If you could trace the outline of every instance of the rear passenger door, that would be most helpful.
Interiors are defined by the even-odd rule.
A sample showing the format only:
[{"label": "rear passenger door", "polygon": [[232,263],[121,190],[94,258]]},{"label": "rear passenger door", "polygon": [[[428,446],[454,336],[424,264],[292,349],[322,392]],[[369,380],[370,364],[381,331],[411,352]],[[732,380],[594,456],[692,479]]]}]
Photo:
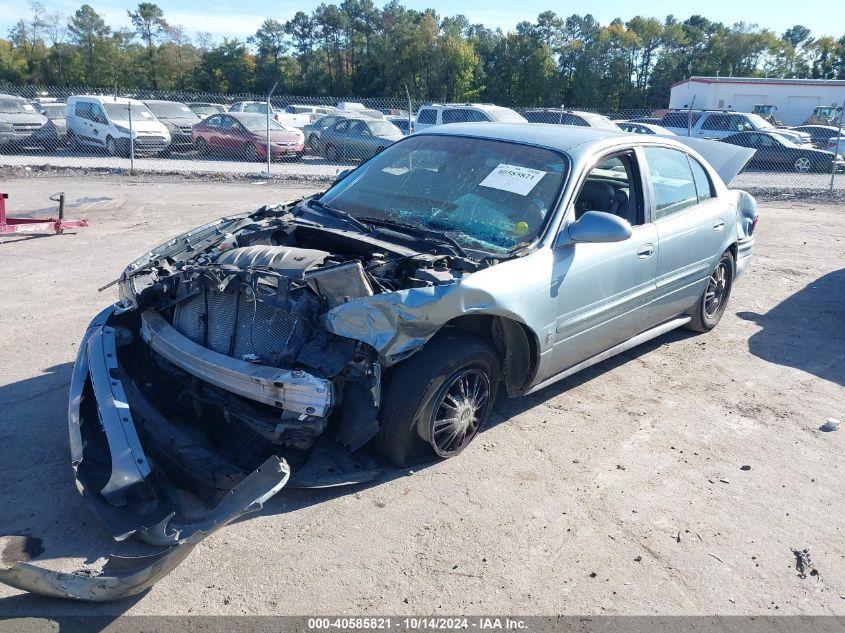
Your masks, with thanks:
[{"label": "rear passenger door", "polygon": [[659,147],[646,147],[643,151],[647,164],[646,171],[651,189],[651,211],[657,231],[658,248],[655,299],[653,306],[653,317],[656,322],[666,321],[688,310],[700,297],[715,263],[727,247],[726,238],[729,221],[729,209],[715,195],[713,184],[707,171],[697,159],[678,149]]}]

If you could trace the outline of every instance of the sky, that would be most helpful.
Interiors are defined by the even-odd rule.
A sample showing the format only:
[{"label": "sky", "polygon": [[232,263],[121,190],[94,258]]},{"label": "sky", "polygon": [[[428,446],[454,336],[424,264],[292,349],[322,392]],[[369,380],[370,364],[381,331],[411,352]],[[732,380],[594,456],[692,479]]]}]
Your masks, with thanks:
[{"label": "sky", "polygon": [[[732,24],[739,21],[758,24],[779,34],[794,24],[801,24],[809,28],[814,36],[833,35],[838,38],[845,33],[845,12],[832,11],[829,7],[819,10],[812,10],[803,15],[796,9],[801,4],[784,0],[709,0],[705,3],[687,3],[674,0],[654,0],[635,4],[627,0],[605,0],[601,2],[579,2],[563,4],[551,4],[542,0],[523,0],[518,3],[507,0],[463,0],[459,5],[443,0],[403,0],[407,8],[421,10],[432,8],[442,16],[463,13],[473,23],[481,23],[488,27],[511,31],[517,23],[524,20],[533,21],[540,12],[551,9],[561,16],[590,13],[603,25],[618,17],[627,20],[636,15],[663,18],[670,13],[682,21],[697,12],[712,20]],[[217,0],[158,0],[157,4],[162,8],[169,23],[184,26],[190,35],[200,32],[210,32],[216,41],[225,36],[243,38],[254,33],[265,18],[270,17],[283,21],[292,17],[297,10],[310,12],[320,4],[320,0],[254,0],[244,4],[245,12],[238,12],[236,2]],[[125,4],[117,0],[87,0],[89,4],[102,15],[112,28],[128,25],[127,10],[136,6],[137,2]],[[23,10],[27,3],[22,0],[0,0],[0,36],[5,36],[11,26],[24,15]],[[73,13],[85,0],[41,0],[49,12]],[[384,0],[374,0],[377,6],[383,6]]]}]

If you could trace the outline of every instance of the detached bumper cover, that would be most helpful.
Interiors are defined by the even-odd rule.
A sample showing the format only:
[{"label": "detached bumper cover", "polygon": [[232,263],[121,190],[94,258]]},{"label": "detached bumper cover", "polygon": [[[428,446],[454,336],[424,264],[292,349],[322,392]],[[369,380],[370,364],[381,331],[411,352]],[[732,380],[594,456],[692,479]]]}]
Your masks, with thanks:
[{"label": "detached bumper cover", "polygon": [[[134,490],[148,483],[152,470],[136,430],[126,395],[129,385],[122,385],[116,352],[117,330],[108,323],[115,310],[111,306],[95,317],[84,335],[72,373],[69,398],[68,417],[71,457],[78,489],[95,514],[106,526],[117,541],[134,535],[142,541],[164,548],[148,556],[129,558],[112,556],[99,571],[85,569],[69,573],[51,571],[21,560],[3,560],[0,564],[0,581],[16,588],[48,596],[94,601],[118,600],[145,590],[176,567],[204,537],[243,515],[260,509],[264,503],[284,487],[291,472],[284,459],[272,456],[228,491],[216,505],[188,522],[169,507],[150,507],[141,511],[129,501]],[[84,398],[95,398],[100,425],[107,440],[111,464],[110,477],[106,478],[86,469],[81,410]]]}]

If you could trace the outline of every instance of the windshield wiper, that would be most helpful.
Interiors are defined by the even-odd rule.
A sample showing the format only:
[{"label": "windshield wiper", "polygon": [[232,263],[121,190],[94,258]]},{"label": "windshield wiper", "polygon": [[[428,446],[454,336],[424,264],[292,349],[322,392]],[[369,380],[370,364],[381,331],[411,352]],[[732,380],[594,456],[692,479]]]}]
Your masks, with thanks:
[{"label": "windshield wiper", "polygon": [[453,247],[457,254],[463,257],[470,257],[464,249],[456,240],[445,232],[426,228],[421,226],[387,218],[364,217],[360,219],[373,224],[394,227],[425,237],[439,241]]},{"label": "windshield wiper", "polygon": [[368,233],[372,232],[372,227],[362,222],[358,219],[347,212],[341,210],[325,204],[314,198],[312,198],[306,203],[321,211],[325,211],[334,216],[344,220],[356,227],[362,232]]}]

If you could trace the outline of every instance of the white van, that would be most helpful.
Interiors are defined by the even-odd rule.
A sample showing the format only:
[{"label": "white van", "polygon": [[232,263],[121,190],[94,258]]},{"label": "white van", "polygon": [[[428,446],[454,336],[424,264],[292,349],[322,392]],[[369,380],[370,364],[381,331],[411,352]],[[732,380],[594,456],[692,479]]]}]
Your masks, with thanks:
[{"label": "white van", "polygon": [[415,131],[442,124],[465,122],[489,122],[512,123],[526,123],[527,119],[512,109],[490,104],[466,103],[464,104],[427,104],[418,110],[414,126]]},{"label": "white van", "polygon": [[129,156],[130,115],[135,154],[151,154],[165,152],[171,143],[171,136],[166,126],[157,119],[145,104],[140,101],[121,97],[92,96],[84,95],[68,97],[66,118],[68,139],[71,148],[89,147],[104,150],[111,155]]}]

